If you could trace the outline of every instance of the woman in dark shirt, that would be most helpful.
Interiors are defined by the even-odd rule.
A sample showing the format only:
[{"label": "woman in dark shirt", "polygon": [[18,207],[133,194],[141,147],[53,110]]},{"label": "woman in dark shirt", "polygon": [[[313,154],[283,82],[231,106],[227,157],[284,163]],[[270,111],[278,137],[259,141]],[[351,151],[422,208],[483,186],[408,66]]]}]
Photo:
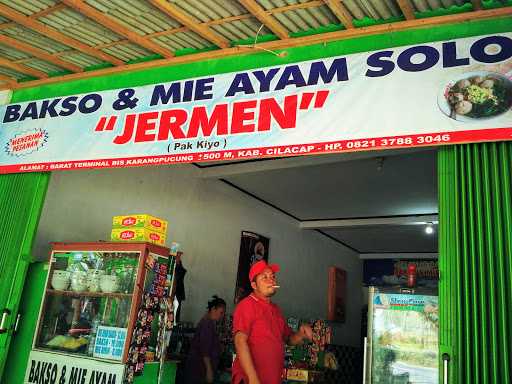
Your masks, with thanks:
[{"label": "woman in dark shirt", "polygon": [[192,340],[185,368],[185,384],[194,384],[213,383],[214,378],[214,374],[218,364],[221,352],[221,346],[216,331],[215,323],[224,317],[226,306],[225,300],[214,295],[209,302],[207,307],[208,311],[198,323],[195,334]]}]

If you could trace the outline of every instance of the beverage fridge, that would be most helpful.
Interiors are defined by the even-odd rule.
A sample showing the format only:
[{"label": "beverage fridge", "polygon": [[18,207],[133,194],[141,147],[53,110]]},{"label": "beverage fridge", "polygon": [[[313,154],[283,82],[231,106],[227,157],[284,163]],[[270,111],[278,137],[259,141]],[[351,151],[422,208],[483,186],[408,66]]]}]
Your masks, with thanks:
[{"label": "beverage fridge", "polygon": [[423,292],[413,291],[407,292],[382,288],[369,287],[368,325],[367,339],[365,339],[364,384],[435,384],[439,383],[438,360],[438,298],[435,293],[427,291]]}]

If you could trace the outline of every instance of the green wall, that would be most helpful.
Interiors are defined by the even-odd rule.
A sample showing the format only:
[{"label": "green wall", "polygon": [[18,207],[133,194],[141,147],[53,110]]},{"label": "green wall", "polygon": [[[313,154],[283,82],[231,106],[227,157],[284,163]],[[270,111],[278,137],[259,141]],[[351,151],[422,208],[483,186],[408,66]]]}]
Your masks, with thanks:
[{"label": "green wall", "polygon": [[18,384],[23,382],[25,372],[33,337],[36,327],[37,319],[45,285],[48,263],[37,262],[31,264],[28,270],[26,281],[21,298],[19,309],[22,318],[18,332],[13,339],[10,348],[10,352],[7,358],[6,367],[1,383],[7,383]]},{"label": "green wall", "polygon": [[510,384],[512,380],[512,226],[512,142],[507,142],[459,145],[446,147],[439,151],[438,171],[439,179],[439,243],[441,312],[440,317],[441,330],[440,335],[441,352],[450,355],[450,383],[479,384]]},{"label": "green wall", "polygon": [[2,373],[11,340],[21,294],[24,285],[27,268],[32,260],[31,253],[32,246],[49,179],[49,174],[37,173],[23,175],[21,174],[0,175],[0,307],[0,311],[10,311],[6,324],[8,331],[0,334],[0,378]]}]

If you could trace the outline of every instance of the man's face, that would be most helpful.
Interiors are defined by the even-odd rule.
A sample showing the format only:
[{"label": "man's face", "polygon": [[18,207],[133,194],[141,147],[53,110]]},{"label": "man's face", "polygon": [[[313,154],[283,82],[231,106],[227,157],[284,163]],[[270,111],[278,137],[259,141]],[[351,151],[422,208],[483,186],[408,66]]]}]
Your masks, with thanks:
[{"label": "man's face", "polygon": [[262,273],[258,274],[255,278],[251,283],[251,286],[256,293],[260,295],[265,297],[269,297],[273,296],[276,292],[276,288],[274,288],[277,282],[274,272],[270,268],[266,268]]}]

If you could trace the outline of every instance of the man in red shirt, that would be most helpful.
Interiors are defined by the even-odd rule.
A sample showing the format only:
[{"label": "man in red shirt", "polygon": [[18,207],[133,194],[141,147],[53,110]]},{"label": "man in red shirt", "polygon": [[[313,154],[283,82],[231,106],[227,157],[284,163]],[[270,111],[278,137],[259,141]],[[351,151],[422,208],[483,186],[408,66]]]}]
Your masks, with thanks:
[{"label": "man in red shirt", "polygon": [[308,325],[302,325],[297,333],[293,333],[288,326],[278,306],[272,303],[270,299],[276,292],[277,288],[275,275],[279,270],[279,266],[275,264],[268,265],[265,261],[261,260],[252,265],[249,274],[249,278],[253,292],[239,303],[235,310],[233,320],[233,328],[234,340],[237,356],[233,364],[232,373],[232,384],[281,384],[284,360],[284,343],[295,345],[302,343],[304,339],[312,339],[312,328]]}]

